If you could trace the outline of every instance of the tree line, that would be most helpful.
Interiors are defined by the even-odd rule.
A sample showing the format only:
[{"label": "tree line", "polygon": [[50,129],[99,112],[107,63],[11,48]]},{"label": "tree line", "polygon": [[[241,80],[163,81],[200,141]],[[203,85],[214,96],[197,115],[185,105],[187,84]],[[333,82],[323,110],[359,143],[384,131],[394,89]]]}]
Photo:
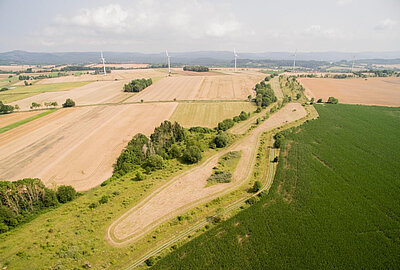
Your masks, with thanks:
[{"label": "tree line", "polygon": [[141,79],[137,79],[133,80],[127,84],[125,84],[123,88],[124,92],[139,92],[146,88],[152,84],[152,80],[151,78],[147,79],[143,78]]},{"label": "tree line", "polygon": [[191,164],[199,162],[203,156],[202,152],[209,148],[218,148],[225,147],[229,141],[228,135],[216,129],[212,129],[203,127],[193,127],[189,129],[185,129],[177,122],[172,123],[166,120],[160,126],[155,128],[154,132],[148,137],[140,133],[134,136],[118,158],[114,170],[113,176],[118,177],[130,172],[134,172],[136,176],[136,180],[143,180],[145,177],[144,173],[149,174],[153,171],[164,168],[167,160],[176,159],[182,163]]},{"label": "tree line", "polygon": [[209,70],[209,68],[205,66],[195,65],[197,66],[184,66],[183,69],[184,71],[188,71],[203,72],[208,72]]},{"label": "tree line", "polygon": [[24,222],[28,221],[46,209],[56,207],[62,204],[73,200],[77,195],[76,190],[71,186],[62,185],[55,190],[47,188],[39,178],[26,178],[15,182],[5,181],[0,181],[0,233],[6,232]]}]

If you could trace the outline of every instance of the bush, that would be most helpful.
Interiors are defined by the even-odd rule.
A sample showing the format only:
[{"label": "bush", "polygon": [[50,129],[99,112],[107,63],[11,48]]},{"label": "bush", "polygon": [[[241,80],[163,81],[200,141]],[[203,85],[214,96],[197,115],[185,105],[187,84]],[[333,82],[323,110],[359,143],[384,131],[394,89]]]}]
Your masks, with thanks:
[{"label": "bush", "polygon": [[137,171],[136,174],[135,180],[137,181],[141,181],[145,179],[145,175],[140,171]]},{"label": "bush", "polygon": [[202,154],[200,149],[196,146],[190,146],[184,151],[183,156],[183,160],[191,164],[199,162],[202,158]]},{"label": "bush", "polygon": [[254,192],[258,192],[262,187],[262,185],[260,181],[255,181],[254,186],[253,184],[252,191]]},{"label": "bush", "polygon": [[107,195],[103,195],[99,201],[100,204],[104,204],[108,202],[109,197]]},{"label": "bush", "polygon": [[333,104],[337,104],[338,103],[338,99],[337,99],[333,97],[329,97],[327,101],[327,103]]},{"label": "bush", "polygon": [[146,261],[145,259],[145,264],[148,266],[153,266],[155,263],[156,262],[154,258],[152,257],[148,258]]},{"label": "bush", "polygon": [[323,102],[321,98],[317,100],[317,103],[322,103]]},{"label": "bush", "polygon": [[90,204],[89,207],[90,209],[94,209],[95,208],[99,205],[98,204],[97,202],[94,202]]},{"label": "bush", "polygon": [[228,136],[224,133],[222,133],[218,134],[214,139],[213,142],[214,142],[216,147],[218,148],[222,148],[226,146],[228,144],[229,140]]},{"label": "bush", "polygon": [[57,197],[59,202],[64,203],[71,201],[76,198],[76,190],[71,186],[61,185],[63,186],[58,187],[57,192]]},{"label": "bush", "polygon": [[75,102],[71,99],[69,98],[67,99],[66,99],[65,103],[62,104],[62,107],[66,108],[67,107],[73,107],[75,106]]},{"label": "bush", "polygon": [[45,192],[44,196],[43,203],[45,207],[49,207],[58,205],[59,202],[57,198],[56,192],[50,189],[46,188],[45,187]]},{"label": "bush", "polygon": [[258,198],[256,197],[253,197],[249,198],[247,201],[246,199],[246,203],[251,205],[255,204],[258,200]]},{"label": "bush", "polygon": [[149,167],[152,170],[162,169],[164,165],[164,160],[161,156],[157,154],[153,154],[147,159],[145,167]]},{"label": "bush", "polygon": [[249,118],[250,114],[246,113],[247,112],[242,111],[239,116],[241,122],[242,121],[247,120]]},{"label": "bush", "polygon": [[222,121],[223,122],[218,123],[218,130],[226,131],[227,130],[234,126],[234,121],[231,119],[226,119]]}]

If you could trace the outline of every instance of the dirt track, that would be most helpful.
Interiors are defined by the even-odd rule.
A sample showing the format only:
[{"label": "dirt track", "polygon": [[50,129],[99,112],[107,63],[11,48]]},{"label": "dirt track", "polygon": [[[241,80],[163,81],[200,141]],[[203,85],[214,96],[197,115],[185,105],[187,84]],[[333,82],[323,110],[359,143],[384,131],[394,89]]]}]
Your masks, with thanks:
[{"label": "dirt track", "polygon": [[177,105],[176,103],[167,103],[163,104],[144,104],[109,106],[101,106],[67,109],[63,109],[6,132],[0,135],[0,180],[15,180],[27,177],[40,177],[48,186],[54,183],[58,185],[71,184],[78,190],[86,190],[98,185],[109,177],[112,172],[112,166],[118,156],[127,143],[136,133],[140,132],[148,135],[153,131],[154,127],[170,117]]},{"label": "dirt track", "polygon": [[400,106],[400,78],[391,78],[367,78],[367,80],[359,78],[351,79],[310,78],[299,78],[299,80],[306,89],[305,93],[309,99],[313,97],[317,100],[321,98],[325,101],[331,96],[338,98],[340,103],[371,105],[388,106]]},{"label": "dirt track", "polygon": [[[247,179],[251,172],[253,165],[259,136],[263,132],[285,124],[287,121],[291,122],[306,116],[306,110],[298,103],[292,103],[287,105],[255,129],[246,137],[227,149],[215,155],[201,165],[175,178],[165,185],[157,190],[143,201],[123,215],[110,226],[108,232],[109,240],[114,244],[122,244],[134,240],[166,220],[183,212],[195,204],[205,199],[209,200],[233,189],[240,185]],[[216,164],[220,156],[228,151],[241,151],[242,155],[237,167],[233,175],[233,182],[226,184],[220,184],[206,187],[207,179],[212,174],[212,169]]]}]

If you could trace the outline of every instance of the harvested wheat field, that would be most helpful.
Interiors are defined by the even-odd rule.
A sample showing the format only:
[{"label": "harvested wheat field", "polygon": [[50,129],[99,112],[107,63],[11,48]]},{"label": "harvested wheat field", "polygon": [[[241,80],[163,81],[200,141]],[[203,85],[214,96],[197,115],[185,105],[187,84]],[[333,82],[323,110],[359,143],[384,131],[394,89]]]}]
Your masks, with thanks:
[{"label": "harvested wheat field", "polygon": [[4,133],[0,134],[0,180],[15,180],[27,177],[39,177],[47,186],[67,184],[74,186],[78,190],[87,190],[99,184],[112,175],[112,166],[118,156],[129,140],[136,134],[140,132],[148,135],[163,121],[169,118],[177,106],[176,102],[163,104],[131,104],[112,106],[100,106],[66,109],[60,110],[48,115],[30,122]]},{"label": "harvested wheat field", "polygon": [[248,95],[254,95],[253,86],[265,77],[261,72],[260,75],[256,74],[240,74],[228,75],[206,76],[187,76],[167,77],[162,79],[155,84],[147,88],[127,101],[129,102],[142,100],[147,101],[165,101],[177,99],[178,100],[243,100],[247,99]]},{"label": "harvested wheat field", "polygon": [[299,78],[299,80],[306,89],[306,94],[308,98],[314,97],[317,100],[321,98],[325,101],[331,96],[338,98],[340,103],[357,104],[387,106],[400,106],[400,78],[394,78],[390,77],[388,78],[369,78],[365,79],[359,78],[345,79],[311,78]]},{"label": "harvested wheat field", "polygon": [[33,111],[29,112],[17,112],[9,114],[0,115],[0,128],[14,123],[30,117],[38,114],[44,112],[42,111]]},{"label": "harvested wheat field", "polygon": [[235,117],[233,116],[239,115],[241,111],[250,112],[254,111],[256,107],[253,103],[247,102],[220,102],[216,103],[180,103],[177,108],[172,115],[170,121],[176,121],[185,127],[202,126],[212,128],[216,127],[219,122],[225,119]]},{"label": "harvested wheat field", "polygon": [[[292,103],[287,105],[256,128],[248,135],[233,145],[213,156],[200,165],[176,177],[166,184],[155,191],[148,197],[114,222],[108,229],[108,234],[109,240],[115,244],[122,244],[133,240],[137,238],[160,224],[164,221],[183,212],[195,204],[204,201],[210,200],[240,186],[249,176],[255,160],[255,155],[258,145],[258,138],[263,132],[296,120],[306,116],[306,110],[298,103]],[[241,157],[233,176],[233,181],[229,183],[206,186],[208,177],[211,175],[213,167],[217,164],[219,157],[229,151],[241,151]]]},{"label": "harvested wheat field", "polygon": [[103,81],[126,80],[131,80],[141,78],[150,78],[163,77],[167,75],[167,71],[162,69],[135,69],[131,70],[114,70],[106,75],[102,74],[93,75],[89,74],[83,74],[79,76],[72,75],[53,78],[49,78],[41,80],[36,84],[43,84],[60,83],[71,82],[94,81]]},{"label": "harvested wheat field", "polygon": [[[121,68],[145,68],[149,66],[149,64],[130,63],[126,63],[114,64],[106,63],[105,65],[106,67]],[[86,67],[91,67],[102,68],[103,66],[103,64],[89,64],[91,65],[86,65]]]},{"label": "harvested wheat field", "polygon": [[11,103],[11,105],[18,104],[22,110],[29,110],[31,104],[34,102],[42,104],[45,102],[49,102],[56,101],[60,105],[65,102],[66,99],[69,98],[73,99],[76,103],[76,105],[86,105],[103,103],[110,102],[117,102],[127,96],[132,95],[132,94],[122,92],[122,90],[124,83],[123,81],[101,81],[97,82],[93,82],[80,87],[77,87],[67,91],[46,92],[39,94],[20,100]]}]

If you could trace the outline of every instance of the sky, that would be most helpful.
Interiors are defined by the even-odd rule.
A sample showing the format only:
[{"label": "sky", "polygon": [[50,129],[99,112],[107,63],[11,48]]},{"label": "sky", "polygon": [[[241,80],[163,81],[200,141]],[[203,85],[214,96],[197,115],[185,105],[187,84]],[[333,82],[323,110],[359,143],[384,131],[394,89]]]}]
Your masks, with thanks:
[{"label": "sky", "polygon": [[239,52],[275,52],[288,51],[315,52],[331,51],[352,52],[377,51],[400,51],[400,0],[253,0],[116,0],[112,1],[100,0],[72,0],[64,1],[32,0],[28,1],[16,0],[0,0],[0,51],[21,50],[41,52],[88,51],[110,51],[156,53],[167,49],[174,52],[202,51],[211,50],[226,51],[235,48]]}]

